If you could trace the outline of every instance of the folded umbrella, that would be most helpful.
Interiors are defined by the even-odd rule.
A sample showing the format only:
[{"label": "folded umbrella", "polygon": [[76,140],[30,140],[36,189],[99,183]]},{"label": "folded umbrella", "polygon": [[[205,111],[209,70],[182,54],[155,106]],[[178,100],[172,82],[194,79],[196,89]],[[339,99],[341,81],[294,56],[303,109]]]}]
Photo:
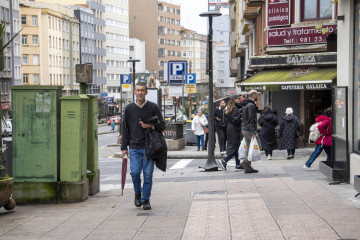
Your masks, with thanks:
[{"label": "folded umbrella", "polygon": [[127,167],[127,162],[128,158],[127,154],[125,154],[122,159],[123,160],[122,163],[122,167],[121,180],[121,184],[122,194],[121,194],[123,197],[123,192],[125,184],[126,179]]}]

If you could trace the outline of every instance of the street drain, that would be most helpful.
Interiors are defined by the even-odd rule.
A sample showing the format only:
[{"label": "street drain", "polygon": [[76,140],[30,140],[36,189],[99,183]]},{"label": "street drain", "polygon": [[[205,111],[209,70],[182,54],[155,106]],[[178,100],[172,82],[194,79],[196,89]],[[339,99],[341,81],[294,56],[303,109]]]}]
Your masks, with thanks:
[{"label": "street drain", "polygon": [[137,216],[167,216],[168,214],[168,212],[151,212],[147,213],[138,213]]},{"label": "street drain", "polygon": [[226,191],[205,191],[201,192],[191,192],[191,195],[226,195],[229,193]]}]

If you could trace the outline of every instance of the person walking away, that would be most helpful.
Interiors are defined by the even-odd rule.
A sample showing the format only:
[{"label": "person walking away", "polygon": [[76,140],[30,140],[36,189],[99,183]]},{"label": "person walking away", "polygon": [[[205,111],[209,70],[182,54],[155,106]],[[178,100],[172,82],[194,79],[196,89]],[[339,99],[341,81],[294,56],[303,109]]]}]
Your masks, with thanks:
[{"label": "person walking away", "polygon": [[224,155],[226,150],[227,132],[228,118],[226,113],[225,112],[227,108],[226,107],[225,99],[220,101],[220,106],[217,108],[216,109],[214,113],[215,121],[215,129],[218,136],[218,140],[219,144],[220,152],[221,155]]},{"label": "person walking away", "polygon": [[278,120],[276,116],[271,110],[270,106],[266,105],[265,107],[264,105],[263,111],[260,116],[258,120],[258,123],[261,127],[260,134],[259,132],[262,150],[264,150],[268,160],[272,160],[272,152],[277,146],[275,127],[279,124]]},{"label": "person walking away", "polygon": [[114,131],[115,129],[115,121],[112,121],[111,124],[111,131]]},{"label": "person walking away", "polygon": [[233,157],[235,157],[235,161],[236,165],[235,170],[241,169],[240,165],[240,161],[238,157],[238,151],[242,137],[241,130],[241,116],[239,107],[241,107],[240,99],[236,95],[232,95],[226,109],[225,113],[228,119],[227,130],[227,138],[226,157],[222,160],[218,160],[219,164],[222,169],[226,171],[227,162]]},{"label": "person walking away", "polygon": [[288,155],[287,159],[291,159],[295,157],[295,149],[298,148],[298,138],[301,128],[301,126],[298,118],[293,113],[293,109],[290,107],[285,110],[286,115],[282,119],[280,123],[280,127],[279,131],[280,139],[279,149],[282,150],[286,149]]},{"label": "person walking away", "polygon": [[[206,151],[207,149],[209,138],[209,130],[205,135],[205,139],[204,143],[205,149]],[[216,148],[215,146],[216,142],[215,131],[214,132],[214,149]],[[205,116],[208,122],[209,122],[208,118],[208,114],[209,113],[205,114]],[[205,128],[208,128],[208,125],[206,125]],[[214,130],[215,128],[215,121],[214,123]]]},{"label": "person walking away", "polygon": [[[134,202],[136,207],[143,207],[144,210],[151,210],[150,200],[152,185],[152,181],[154,166],[154,160],[146,158],[146,136],[145,132],[146,128],[152,128],[162,133],[165,128],[165,123],[159,108],[155,103],[146,100],[145,96],[147,95],[147,85],[143,82],[138,82],[135,87],[136,101],[128,105],[125,109],[122,127],[122,143],[121,148],[123,157],[129,153],[130,159],[130,173],[132,180],[135,194],[135,198]],[[139,120],[154,115],[158,115],[158,124],[154,125],[145,123]],[[141,172],[143,172],[144,182],[141,188]],[[129,150],[127,149],[129,145]]]},{"label": "person walking away", "polygon": [[192,130],[196,136],[197,140],[197,151],[200,151],[200,141],[203,152],[205,150],[204,141],[204,133],[205,135],[204,129],[207,124],[208,126],[208,122],[206,118],[202,113],[202,110],[198,110],[197,114],[192,121]]},{"label": "person walking away", "polygon": [[[242,122],[241,131],[243,136],[244,136],[246,143],[247,146],[250,146],[250,143],[253,138],[258,138],[257,129],[257,111],[255,102],[257,101],[258,94],[256,90],[251,90],[248,94],[248,99],[244,99],[242,103]],[[244,173],[258,173],[258,170],[252,168],[251,163],[248,159],[248,155],[243,159],[245,160],[240,163],[241,167],[245,169]],[[258,143],[260,142],[258,139]]]},{"label": "person walking away", "polygon": [[303,168],[307,170],[314,170],[311,166],[316,159],[321,153],[324,149],[327,155],[327,161],[331,161],[332,160],[331,156],[332,154],[331,150],[332,146],[332,119],[330,118],[331,114],[331,112],[325,112],[325,115],[321,115],[316,118],[316,123],[320,122],[321,123],[317,126],[321,134],[320,138],[315,142],[316,146],[314,151],[311,155],[309,159],[305,164]]}]

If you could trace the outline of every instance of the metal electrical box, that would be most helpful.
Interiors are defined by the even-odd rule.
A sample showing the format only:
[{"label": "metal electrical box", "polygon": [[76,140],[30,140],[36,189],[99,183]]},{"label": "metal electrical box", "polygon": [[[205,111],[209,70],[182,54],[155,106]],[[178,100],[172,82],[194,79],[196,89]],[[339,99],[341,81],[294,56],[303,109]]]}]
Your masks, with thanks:
[{"label": "metal electrical box", "polygon": [[59,129],[60,107],[60,99],[62,92],[62,86],[11,86],[12,95],[13,113],[13,176],[16,182],[57,182],[59,177],[58,173],[59,165]]},{"label": "metal electrical box", "polygon": [[77,182],[86,178],[87,166],[87,148],[88,126],[88,104],[89,98],[85,95],[76,95],[78,96],[62,97],[61,100],[61,109],[60,148],[60,182]]},{"label": "metal electrical box", "polygon": [[88,108],[88,136],[87,155],[88,153],[87,160],[87,169],[93,173],[97,171],[98,169],[98,119],[97,121],[98,113],[97,100],[97,96],[87,96],[90,98],[88,102],[89,103]]}]

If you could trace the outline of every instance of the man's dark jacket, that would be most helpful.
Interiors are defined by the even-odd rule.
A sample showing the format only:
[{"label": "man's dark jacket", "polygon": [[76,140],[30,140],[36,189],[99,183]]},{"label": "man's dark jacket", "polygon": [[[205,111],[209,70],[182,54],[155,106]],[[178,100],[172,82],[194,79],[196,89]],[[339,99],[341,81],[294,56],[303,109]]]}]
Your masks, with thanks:
[{"label": "man's dark jacket", "polygon": [[252,135],[257,133],[256,129],[257,121],[257,111],[256,107],[255,102],[249,99],[244,99],[242,103],[243,107],[242,108],[242,122],[241,129],[246,131],[250,131]]},{"label": "man's dark jacket", "polygon": [[[228,118],[226,114],[225,113],[225,109],[226,108],[222,109],[220,107],[216,108],[216,109],[214,113],[215,121],[215,127],[217,128],[221,128],[226,129],[226,128],[228,124]],[[219,121],[215,118],[220,118],[221,120]]]}]

